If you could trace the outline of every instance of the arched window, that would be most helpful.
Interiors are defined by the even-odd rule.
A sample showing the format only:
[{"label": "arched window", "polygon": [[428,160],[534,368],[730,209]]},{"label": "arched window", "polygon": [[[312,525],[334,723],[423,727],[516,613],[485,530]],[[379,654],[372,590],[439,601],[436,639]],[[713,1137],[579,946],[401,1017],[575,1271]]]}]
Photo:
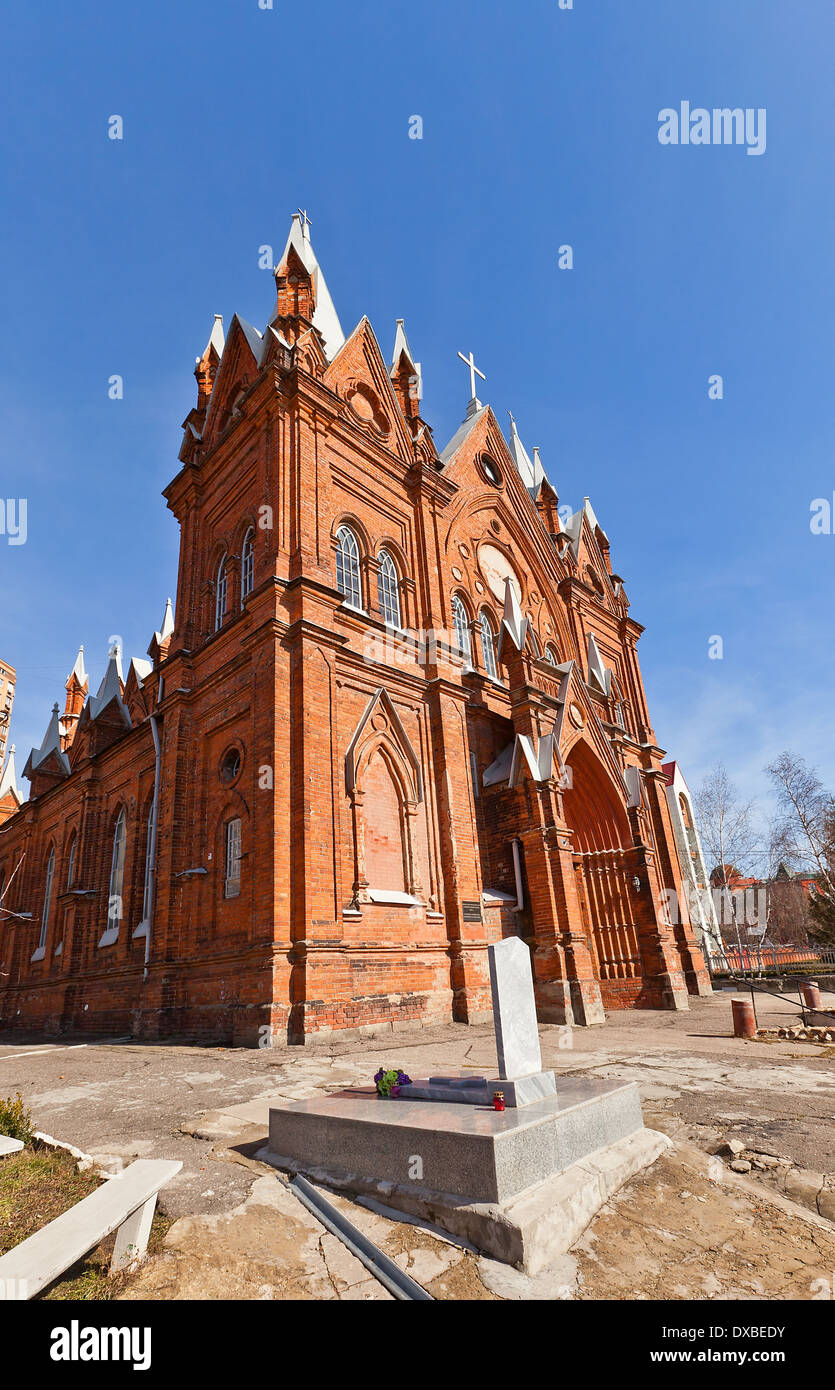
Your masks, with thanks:
[{"label": "arched window", "polygon": [[337,544],[336,567],[337,587],[348,605],[361,610],[362,604],[360,580],[359,549],[355,535],[349,527],[341,526],[337,533]]},{"label": "arched window", "polygon": [[238,896],[240,892],[241,880],[241,819],[236,817],[226,822],[225,831],[224,896],[228,898]]},{"label": "arched window", "polygon": [[126,820],[124,807],[119,813],[114,830],[109,887],[107,929],[111,931],[117,931],[123,915],[123,890],[126,843]]},{"label": "arched window", "polygon": [[245,599],[252,590],[254,582],[254,529],[250,527],[244,537],[241,555],[241,607],[243,607]]},{"label": "arched window", "polygon": [[497,679],[497,669],[495,651],[495,640],[489,617],[486,613],[482,611],[479,622],[482,662],[485,674],[492,679]]},{"label": "arched window", "polygon": [[153,850],[154,814],[154,806],[152,802],[149,808],[146,825],[146,846],[143,897],[142,916],[141,920],[144,922],[148,920],[151,908],[152,890],[152,879],[153,865],[152,858]]},{"label": "arched window", "polygon": [[71,840],[69,850],[67,863],[66,886],[66,892],[72,888],[74,877],[76,853],[77,835],[74,833]]},{"label": "arched window", "polygon": [[45,889],[38,950],[43,951],[46,944],[49,921],[53,883],[55,859],[54,847],[52,848],[47,861]]},{"label": "arched window", "polygon": [[692,817],[689,804],[684,794],[680,794],[679,799],[680,807],[684,824],[687,830],[692,830],[693,826]]},{"label": "arched window", "polygon": [[378,556],[378,594],[379,604],[384,620],[388,626],[401,628],[401,610],[397,570],[391,555],[383,549]]},{"label": "arched window", "polygon": [[469,619],[465,605],[458,595],[454,595],[452,601],[452,610],[456,643],[459,653],[464,657],[465,663],[469,666],[471,662],[471,647]]},{"label": "arched window", "polygon": [[529,632],[533,654],[537,659],[541,659],[541,647],[534,627],[532,618],[528,614]]},{"label": "arched window", "polygon": [[559,664],[557,654],[555,648],[549,644],[546,649],[545,658],[547,662],[556,667]]},{"label": "arched window", "polygon": [[216,581],[215,626],[215,631],[219,630],[223,624],[226,612],[227,598],[227,574],[226,555],[224,554],[218,566]]}]

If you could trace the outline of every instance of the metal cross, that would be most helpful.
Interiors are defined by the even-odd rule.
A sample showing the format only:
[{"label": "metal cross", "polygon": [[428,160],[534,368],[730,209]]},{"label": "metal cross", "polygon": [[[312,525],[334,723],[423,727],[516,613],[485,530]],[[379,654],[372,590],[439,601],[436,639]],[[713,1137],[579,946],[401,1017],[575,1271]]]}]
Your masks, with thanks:
[{"label": "metal cross", "polygon": [[476,383],[475,378],[477,374],[482,380],[486,380],[486,375],[475,366],[474,356],[472,350],[467,358],[459,350],[458,354],[459,358],[469,367],[471,384],[471,399],[476,399]]},{"label": "metal cross", "polygon": [[302,220],[302,226],[303,234],[307,236],[307,230],[311,224],[311,222],[305,209],[297,208],[297,212]]}]

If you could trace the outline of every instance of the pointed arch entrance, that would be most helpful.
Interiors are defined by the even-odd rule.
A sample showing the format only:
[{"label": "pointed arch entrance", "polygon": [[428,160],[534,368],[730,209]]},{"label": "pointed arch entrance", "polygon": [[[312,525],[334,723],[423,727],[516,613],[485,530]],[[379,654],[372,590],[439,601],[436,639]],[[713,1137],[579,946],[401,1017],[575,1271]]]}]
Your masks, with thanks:
[{"label": "pointed arch entrance", "polygon": [[603,764],[588,743],[582,738],[575,743],[565,762],[572,772],[572,785],[563,794],[563,815],[572,833],[573,863],[583,928],[590,942],[594,967],[605,1006],[611,1008],[633,1004],[642,990],[643,975],[639,934],[641,912],[635,885],[637,858],[626,810]]}]

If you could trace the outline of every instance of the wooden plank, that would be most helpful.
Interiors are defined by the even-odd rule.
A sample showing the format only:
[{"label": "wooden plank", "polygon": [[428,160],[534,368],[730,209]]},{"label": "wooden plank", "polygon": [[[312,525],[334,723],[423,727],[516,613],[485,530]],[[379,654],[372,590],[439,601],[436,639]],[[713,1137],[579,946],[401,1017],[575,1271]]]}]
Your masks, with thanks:
[{"label": "wooden plank", "polygon": [[[109,1179],[97,1190],[0,1258],[0,1289],[5,1288],[7,1298],[31,1299],[75,1264],[100,1242],[156,1197],[160,1188],[174,1177],[182,1168],[181,1161],[137,1160],[121,1173]],[[144,1223],[139,1221],[130,1243],[138,1244],[136,1237]]]}]

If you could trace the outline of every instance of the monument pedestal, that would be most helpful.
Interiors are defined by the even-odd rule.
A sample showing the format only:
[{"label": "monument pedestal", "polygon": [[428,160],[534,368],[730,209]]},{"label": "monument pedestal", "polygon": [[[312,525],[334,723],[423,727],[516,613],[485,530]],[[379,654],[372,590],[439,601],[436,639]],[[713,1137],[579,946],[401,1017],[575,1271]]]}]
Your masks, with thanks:
[{"label": "monument pedestal", "polygon": [[[572,1246],[597,1210],[627,1178],[657,1157],[670,1141],[644,1128],[637,1084],[586,1078],[560,1077],[542,1069],[529,950],[516,936],[488,946],[499,1077],[434,1077],[402,1087],[398,1098],[384,1099],[373,1090],[344,1091],[327,1097],[284,1104],[270,1110],[269,1146],[258,1154],[263,1161],[419,1217],[461,1237],[491,1256],[534,1274]],[[508,1108],[497,1112],[491,1104],[494,1088],[503,1091]]]},{"label": "monument pedestal", "polygon": [[269,1143],[257,1156],[275,1166],[421,1218],[467,1240],[488,1255],[534,1273],[569,1248],[601,1205],[632,1174],[655,1159],[669,1141],[644,1128],[636,1084],[594,1079],[559,1078],[557,1095],[503,1113],[465,1103],[381,1099],[372,1091],[346,1091],[324,1098],[289,1103],[271,1109]]}]

